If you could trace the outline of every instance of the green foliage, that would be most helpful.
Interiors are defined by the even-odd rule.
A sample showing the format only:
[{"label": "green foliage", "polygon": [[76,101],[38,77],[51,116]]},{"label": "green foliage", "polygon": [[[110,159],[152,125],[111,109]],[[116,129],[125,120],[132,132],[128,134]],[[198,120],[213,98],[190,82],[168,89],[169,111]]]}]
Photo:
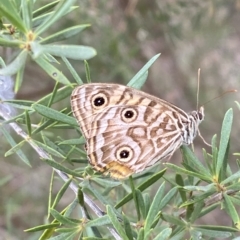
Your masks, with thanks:
[{"label": "green foliage", "polygon": [[[12,1],[1,1],[0,6],[0,10],[1,18],[10,22],[10,24],[3,24],[0,39],[0,45],[4,47],[11,47],[16,49],[16,56],[14,60],[4,68],[0,69],[0,75],[10,75],[17,74],[17,81],[15,85],[15,91],[18,91],[21,86],[23,74],[27,57],[28,55],[34,61],[53,79],[65,85],[69,85],[70,83],[63,73],[56,68],[53,64],[59,62],[52,56],[60,57],[64,57],[77,60],[84,60],[89,59],[96,55],[96,51],[92,47],[75,45],[70,45],[56,44],[57,42],[68,39],[84,30],[84,29],[90,25],[79,25],[68,28],[46,37],[46,38],[42,36],[46,31],[50,27],[63,16],[74,10],[75,9],[71,7],[75,0],[59,1],[54,2],[38,9],[33,12],[33,1],[21,1],[22,6],[20,13],[18,10],[16,5],[14,5]],[[50,12],[56,6],[55,11]]]},{"label": "green foliage", "polygon": [[[71,115],[69,104],[58,111],[53,105],[70,97],[72,89],[70,82],[57,65],[60,58],[69,70],[76,82],[82,85],[82,81],[68,59],[83,60],[89,59],[97,53],[93,48],[86,46],[64,45],[54,45],[53,43],[68,39],[84,30],[88,24],[74,26],[65,29],[46,37],[41,35],[62,17],[75,10],[74,1],[70,0],[55,1],[35,10],[33,1],[21,0],[22,7],[20,13],[12,1],[1,1],[0,6],[0,12],[3,25],[0,40],[0,46],[14,48],[16,56],[14,60],[0,70],[1,75],[17,74],[15,88],[17,92],[22,84],[27,57],[31,57],[56,83],[53,92],[43,97],[36,102],[24,100],[8,100],[4,102],[22,111],[15,116],[5,117],[1,113],[3,120],[0,130],[11,147],[4,155],[8,156],[15,153],[29,167],[31,163],[31,156],[26,156],[22,147],[27,143],[36,151],[42,162],[52,168],[64,182],[55,195],[52,190],[55,173],[53,173],[50,185],[48,208],[48,218],[46,223],[26,230],[28,234],[37,232],[41,234],[40,239],[131,239],[197,239],[232,238],[237,235],[240,229],[239,213],[237,209],[240,204],[239,197],[240,183],[239,185],[240,170],[234,171],[229,164],[230,146],[230,136],[233,118],[233,110],[229,109],[226,113],[222,124],[220,140],[215,135],[212,139],[212,150],[210,154],[204,149],[201,162],[188,146],[181,146],[183,160],[181,166],[166,162],[164,170],[156,166],[130,178],[122,182],[113,180],[93,171],[87,164],[86,154],[83,149],[85,142],[80,132],[76,121]],[[212,213],[216,208],[226,212],[233,224],[232,226],[214,226],[207,222],[204,226],[197,223],[201,218]],[[147,79],[149,69],[159,56],[158,54],[149,60],[137,74],[129,81],[128,85],[140,89]],[[49,133],[58,129],[74,130],[79,134],[79,138],[70,139],[66,136],[58,138],[54,135],[50,140]],[[5,127],[9,122],[13,128],[23,139],[17,143]],[[60,204],[62,199],[67,196],[69,188],[75,194],[75,198],[64,202],[64,207]],[[86,79],[90,82],[90,65],[85,60]],[[0,179],[0,187],[5,185],[11,177]]]}]

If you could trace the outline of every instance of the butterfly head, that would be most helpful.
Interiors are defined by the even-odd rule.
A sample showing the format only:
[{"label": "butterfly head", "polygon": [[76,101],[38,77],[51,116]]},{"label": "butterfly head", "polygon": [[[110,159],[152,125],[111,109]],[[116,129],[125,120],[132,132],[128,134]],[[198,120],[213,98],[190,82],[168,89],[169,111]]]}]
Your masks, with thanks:
[{"label": "butterfly head", "polygon": [[183,143],[187,145],[191,144],[196,136],[199,130],[198,129],[199,124],[204,120],[204,108],[202,107],[200,107],[198,111],[192,111],[189,115],[189,121],[187,125],[186,124],[185,132],[184,130],[182,137],[183,135]]},{"label": "butterfly head", "polygon": [[198,126],[204,119],[204,107],[202,107],[204,106],[200,107],[198,111],[193,111],[189,114],[193,117],[194,122],[195,121],[197,128]]}]

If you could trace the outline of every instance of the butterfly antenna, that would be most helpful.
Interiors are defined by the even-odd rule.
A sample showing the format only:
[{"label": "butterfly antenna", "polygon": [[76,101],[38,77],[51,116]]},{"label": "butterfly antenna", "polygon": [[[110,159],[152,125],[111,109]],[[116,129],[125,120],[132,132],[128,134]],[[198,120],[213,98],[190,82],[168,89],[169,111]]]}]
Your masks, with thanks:
[{"label": "butterfly antenna", "polygon": [[226,91],[221,94],[220,95],[213,98],[204,103],[202,106],[204,106],[210,102],[223,96],[228,93],[234,93],[238,91],[236,89],[232,89],[227,91]]},{"label": "butterfly antenna", "polygon": [[196,108],[198,111],[199,101],[199,96],[200,82],[200,67],[198,70],[198,75],[197,88],[197,108]]},{"label": "butterfly antenna", "polygon": [[[238,91],[236,89],[232,89],[227,91],[226,91],[221,94],[220,95],[213,98],[204,103],[202,106],[204,106],[212,101],[221,97],[228,93],[233,93]],[[198,128],[198,134],[199,136],[206,145],[211,147],[212,145],[205,141],[205,140],[201,134],[200,130]]]},{"label": "butterfly antenna", "polygon": [[[199,110],[199,98],[200,82],[200,74],[201,70],[199,67],[198,72],[198,79],[197,84],[198,82],[197,87],[197,108],[195,109]],[[200,130],[198,128],[198,134],[199,136],[206,145],[211,147],[211,144],[210,144],[205,140],[201,134]],[[192,148],[194,152],[194,146],[192,142]]]}]

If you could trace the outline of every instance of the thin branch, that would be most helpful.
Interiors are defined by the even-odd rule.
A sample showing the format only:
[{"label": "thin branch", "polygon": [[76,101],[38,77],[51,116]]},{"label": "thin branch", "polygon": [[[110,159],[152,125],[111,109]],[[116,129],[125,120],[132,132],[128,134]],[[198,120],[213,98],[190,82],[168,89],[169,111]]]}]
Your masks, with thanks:
[{"label": "thin branch", "polygon": [[[204,207],[207,207],[219,202],[221,202],[223,199],[223,192],[219,192],[221,193],[218,193],[210,197],[204,201]],[[239,190],[228,190],[224,192],[228,195],[234,195],[235,193],[239,193]],[[179,216],[180,218],[184,218],[186,214],[186,208],[185,210],[181,212]]]},{"label": "thin branch", "polygon": [[[36,145],[34,141],[17,123],[13,122],[9,123],[9,124],[14,131],[26,141],[27,141],[32,148],[36,151],[40,158],[47,159],[51,159],[50,155],[40,147]],[[90,197],[88,197],[84,192],[84,200],[85,202],[99,218],[105,215],[105,212],[100,209],[92,200]],[[53,168],[54,170],[62,179],[65,182],[69,180],[69,177],[63,172],[57,169]],[[114,228],[108,227],[107,227],[112,235],[115,239],[120,240],[122,239],[118,234]],[[11,116],[2,109],[0,109],[0,115],[3,119],[7,120],[11,119]],[[78,188],[78,187],[75,183],[71,182],[70,187],[77,196]],[[82,214],[82,216],[86,218],[86,214],[84,208],[80,206]]]}]

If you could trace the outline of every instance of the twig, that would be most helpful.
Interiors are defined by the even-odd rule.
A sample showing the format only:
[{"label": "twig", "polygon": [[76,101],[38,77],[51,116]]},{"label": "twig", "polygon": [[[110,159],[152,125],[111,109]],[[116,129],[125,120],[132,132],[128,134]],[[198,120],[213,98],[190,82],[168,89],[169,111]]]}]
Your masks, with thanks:
[{"label": "twig", "polygon": [[[207,207],[212,205],[218,202],[221,202],[223,199],[223,192],[219,192],[221,193],[218,193],[210,197],[204,201],[204,207]],[[224,192],[228,195],[232,195],[239,192],[239,190],[228,190]],[[184,210],[180,213],[179,217],[181,218],[185,217],[186,214],[186,210]]]},{"label": "twig", "polygon": [[[17,123],[13,122],[9,123],[9,124],[14,131],[20,136],[27,141],[32,148],[36,151],[40,158],[46,159],[50,159],[50,155],[45,151],[37,145],[35,143],[31,138]],[[105,212],[100,209],[92,200],[90,197],[88,197],[84,192],[84,200],[85,202],[99,218],[105,215]],[[53,168],[54,170],[62,179],[65,182],[69,180],[69,177],[63,172],[57,169]],[[107,227],[112,235],[116,240],[120,240],[122,239],[119,235],[114,228],[108,227]],[[8,120],[12,117],[7,113],[2,110],[4,109],[0,109],[0,115],[3,119]],[[78,188],[78,187],[75,183],[71,182],[70,187],[77,196]],[[80,206],[83,218],[87,218],[86,215],[84,208]]]}]

